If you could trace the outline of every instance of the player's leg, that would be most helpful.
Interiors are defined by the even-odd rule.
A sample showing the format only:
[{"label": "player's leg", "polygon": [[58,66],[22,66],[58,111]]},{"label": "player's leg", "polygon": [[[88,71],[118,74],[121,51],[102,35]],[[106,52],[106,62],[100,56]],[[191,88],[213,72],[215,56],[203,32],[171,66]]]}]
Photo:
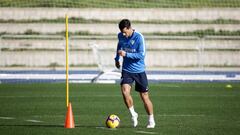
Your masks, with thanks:
[{"label": "player's leg", "polygon": [[145,109],[148,115],[152,115],[153,113],[153,105],[149,97],[148,92],[140,92],[140,96],[144,104]]},{"label": "player's leg", "polygon": [[128,108],[132,107],[133,105],[133,100],[131,94],[131,85],[127,84],[122,84],[121,86],[121,90],[125,104]]},{"label": "player's leg", "polygon": [[148,82],[147,77],[145,72],[141,72],[143,73],[139,73],[135,75],[134,79],[136,83],[135,88],[135,90],[139,92],[140,94],[140,96],[144,104],[145,109],[149,117],[148,122],[147,128],[153,128],[155,127],[155,123],[153,115],[153,105],[149,97],[148,90]]},{"label": "player's leg", "polygon": [[138,114],[135,112],[133,104],[133,100],[131,94],[131,85],[127,84],[122,84],[121,89],[124,101],[126,105],[129,110],[132,117],[131,118],[133,123],[133,127],[136,127],[138,123]]},{"label": "player's leg", "polygon": [[124,101],[126,105],[129,110],[130,113],[132,117],[133,126],[136,127],[138,123],[137,118],[138,118],[138,114],[135,112],[134,107],[133,100],[131,94],[131,86],[134,81],[131,76],[132,74],[125,71],[123,71],[122,74],[121,89],[121,90],[123,97]]},{"label": "player's leg", "polygon": [[153,112],[153,105],[149,97],[149,96],[148,92],[140,92],[140,95],[142,100],[144,104],[144,106],[149,118],[148,119],[148,123],[147,128],[154,128],[155,126],[155,122]]}]

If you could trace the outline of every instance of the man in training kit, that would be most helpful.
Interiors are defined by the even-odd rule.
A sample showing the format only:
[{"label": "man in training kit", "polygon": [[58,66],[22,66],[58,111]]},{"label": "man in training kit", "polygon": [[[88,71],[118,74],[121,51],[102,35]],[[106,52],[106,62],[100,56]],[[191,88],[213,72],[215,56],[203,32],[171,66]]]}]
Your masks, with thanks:
[{"label": "man in training kit", "polygon": [[121,32],[118,35],[118,42],[115,60],[115,66],[120,69],[120,61],[119,63],[120,56],[123,57],[122,70],[122,74],[121,89],[124,100],[125,103],[129,110],[132,117],[133,126],[136,127],[138,124],[138,113],[136,113],[134,109],[133,100],[131,94],[131,88],[133,83],[135,82],[135,90],[139,92],[141,98],[144,104],[145,109],[148,115],[148,121],[147,128],[154,128],[155,126],[155,122],[153,112],[153,106],[148,94],[148,82],[147,77],[145,71],[145,63],[144,61],[146,49],[145,51],[145,43],[144,38],[142,34],[134,30],[131,26],[131,22],[127,19],[122,19],[119,24],[119,28]]}]

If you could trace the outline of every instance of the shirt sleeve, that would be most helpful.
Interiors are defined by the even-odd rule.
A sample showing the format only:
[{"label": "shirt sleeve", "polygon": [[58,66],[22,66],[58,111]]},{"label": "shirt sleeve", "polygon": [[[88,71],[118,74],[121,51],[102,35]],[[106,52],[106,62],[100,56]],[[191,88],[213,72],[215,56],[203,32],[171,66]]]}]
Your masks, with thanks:
[{"label": "shirt sleeve", "polygon": [[117,48],[116,52],[115,61],[119,61],[120,59],[120,55],[118,53],[119,50],[121,50],[121,46],[119,41],[118,40]]}]

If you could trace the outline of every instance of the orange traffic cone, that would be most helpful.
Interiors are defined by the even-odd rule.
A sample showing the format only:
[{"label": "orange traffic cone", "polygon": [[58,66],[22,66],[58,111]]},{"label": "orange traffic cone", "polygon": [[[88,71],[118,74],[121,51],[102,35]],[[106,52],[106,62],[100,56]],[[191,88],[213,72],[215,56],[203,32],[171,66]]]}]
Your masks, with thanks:
[{"label": "orange traffic cone", "polygon": [[69,103],[67,111],[67,113],[65,121],[65,126],[63,127],[68,128],[75,128],[74,119],[72,110],[71,103]]}]

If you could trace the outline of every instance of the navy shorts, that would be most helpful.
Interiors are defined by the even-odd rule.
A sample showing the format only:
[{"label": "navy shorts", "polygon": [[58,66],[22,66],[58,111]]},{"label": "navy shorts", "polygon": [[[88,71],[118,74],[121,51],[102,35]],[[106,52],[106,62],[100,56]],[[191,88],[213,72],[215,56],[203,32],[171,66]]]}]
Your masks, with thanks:
[{"label": "navy shorts", "polygon": [[135,90],[139,92],[148,92],[148,82],[147,77],[145,72],[137,73],[131,73],[123,70],[122,73],[122,78],[121,76],[122,82],[121,80],[121,85],[126,84],[130,84],[132,87],[133,82],[135,82]]}]

